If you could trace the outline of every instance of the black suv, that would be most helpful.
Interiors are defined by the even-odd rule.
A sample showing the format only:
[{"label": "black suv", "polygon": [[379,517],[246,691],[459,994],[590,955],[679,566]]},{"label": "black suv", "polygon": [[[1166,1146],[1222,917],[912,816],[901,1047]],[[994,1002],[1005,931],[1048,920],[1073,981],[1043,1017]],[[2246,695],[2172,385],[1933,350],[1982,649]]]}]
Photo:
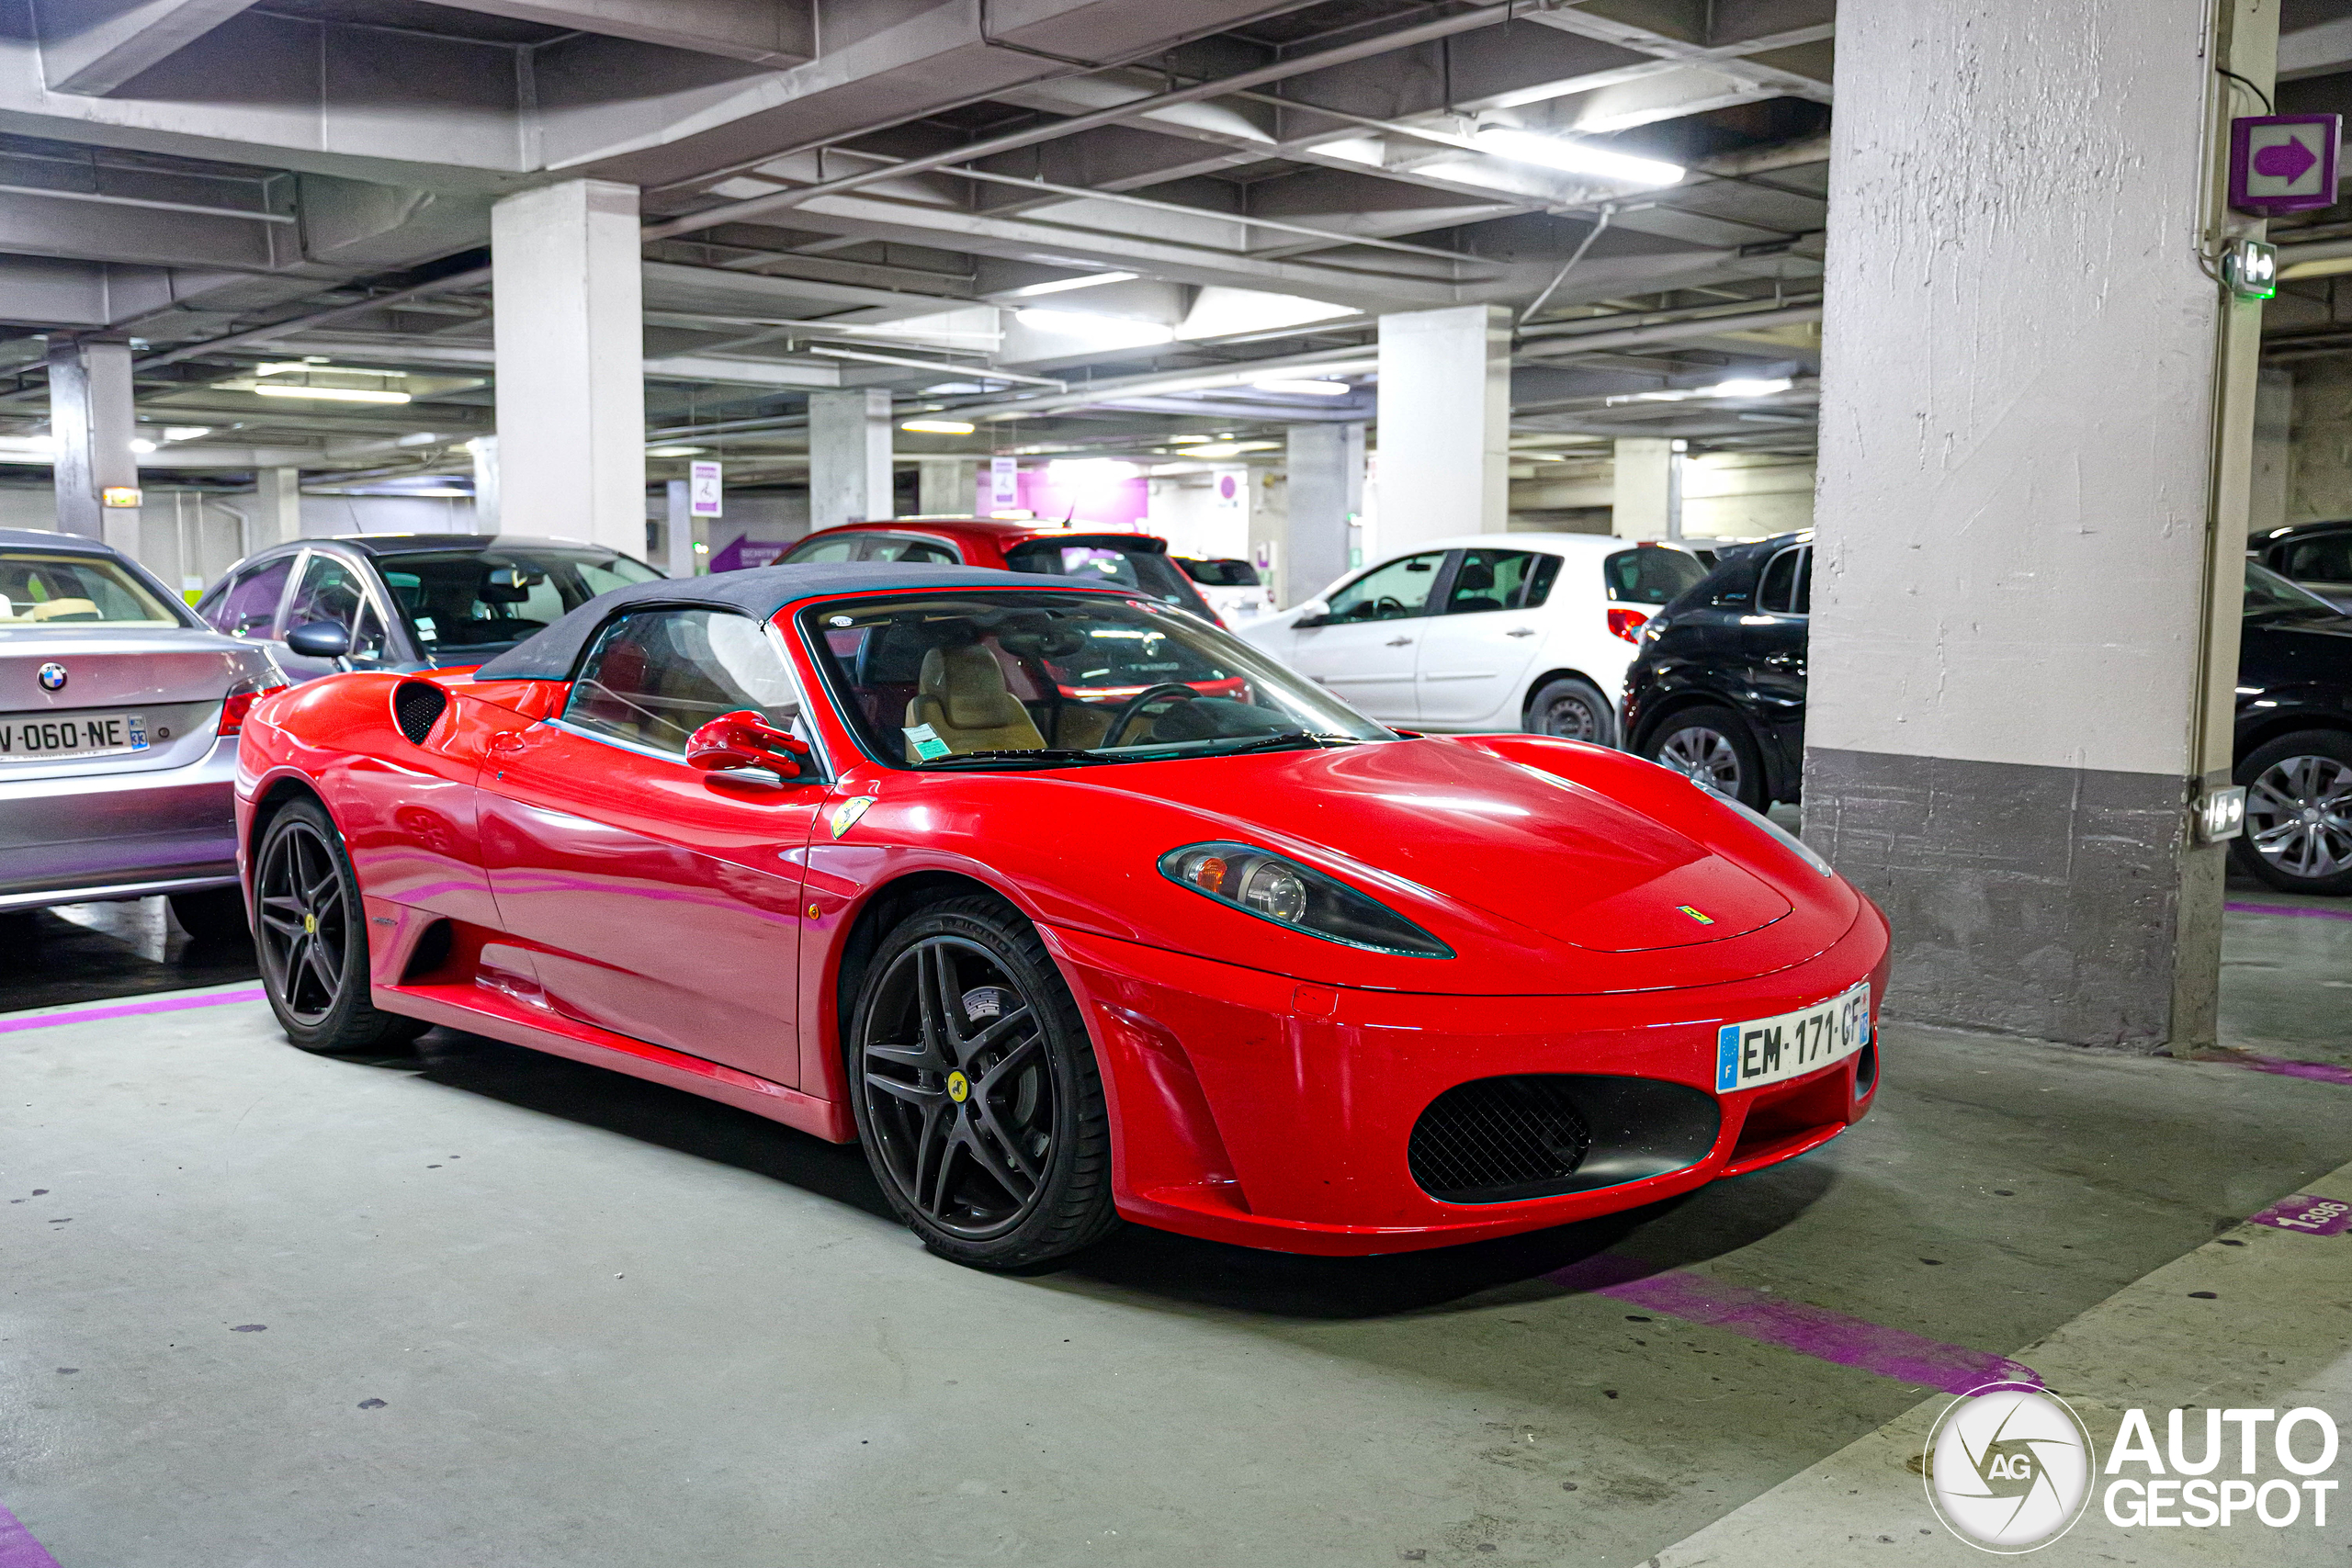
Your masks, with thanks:
[{"label": "black suv", "polygon": [[1628,750],[1674,768],[1757,809],[1798,797],[1803,759],[1812,535],[1782,535],[1726,551],[1707,575],[1664,607],[1642,630],[1640,650],[1625,677],[1622,733]]},{"label": "black suv", "polygon": [[2343,609],[2352,612],[2352,520],[2311,522],[2275,529],[2250,541],[2248,553],[2253,559]]},{"label": "black suv", "polygon": [[[1789,534],[1730,553],[1707,577],[1671,603],[1644,627],[1642,650],[1627,672],[1623,718],[1628,748],[1759,809],[1774,800],[1797,800],[1801,781],[1811,556],[1811,536]],[[2235,780],[2249,789],[2245,832],[2233,849],[2240,867],[2283,891],[2352,895],[2352,616],[2253,560],[2247,563],[2234,734]]]}]

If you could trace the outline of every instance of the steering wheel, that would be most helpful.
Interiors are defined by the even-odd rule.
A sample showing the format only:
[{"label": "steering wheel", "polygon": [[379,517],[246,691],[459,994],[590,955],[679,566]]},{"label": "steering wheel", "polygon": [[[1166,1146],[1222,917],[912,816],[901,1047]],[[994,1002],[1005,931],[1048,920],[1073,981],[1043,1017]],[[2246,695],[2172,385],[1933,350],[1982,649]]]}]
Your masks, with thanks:
[{"label": "steering wheel", "polygon": [[1400,601],[1391,596],[1382,595],[1375,600],[1374,609],[1374,618],[1386,618],[1392,615],[1403,615],[1407,609]]},{"label": "steering wheel", "polygon": [[1175,695],[1189,700],[1198,698],[1201,694],[1193,686],[1178,683],[1162,683],[1146,689],[1122,705],[1098,745],[1098,749],[1107,749],[1119,743],[1130,723],[1146,705],[1158,699]]}]

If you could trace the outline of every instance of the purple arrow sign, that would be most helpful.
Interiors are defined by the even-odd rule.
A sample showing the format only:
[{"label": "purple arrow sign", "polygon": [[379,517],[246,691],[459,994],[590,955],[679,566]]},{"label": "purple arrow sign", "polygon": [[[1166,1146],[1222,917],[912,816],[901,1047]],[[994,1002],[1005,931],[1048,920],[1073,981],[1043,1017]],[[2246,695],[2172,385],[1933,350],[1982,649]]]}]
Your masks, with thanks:
[{"label": "purple arrow sign", "polygon": [[2267,215],[2328,208],[2336,202],[2338,150],[2342,118],[2335,115],[2271,115],[2240,118],[2233,120],[2230,168],[2230,206],[2242,212]]},{"label": "purple arrow sign", "polygon": [[2291,139],[2263,147],[2254,153],[2251,166],[2254,173],[2262,176],[2293,182],[2299,180],[2321,161],[2299,139]]}]

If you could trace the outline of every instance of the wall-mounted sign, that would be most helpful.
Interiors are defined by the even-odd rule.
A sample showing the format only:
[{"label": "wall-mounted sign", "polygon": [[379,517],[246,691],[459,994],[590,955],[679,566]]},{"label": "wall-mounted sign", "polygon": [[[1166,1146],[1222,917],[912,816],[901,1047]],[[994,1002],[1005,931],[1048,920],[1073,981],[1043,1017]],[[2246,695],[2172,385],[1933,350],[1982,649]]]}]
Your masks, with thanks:
[{"label": "wall-mounted sign", "polygon": [[998,510],[1018,508],[1021,504],[1019,491],[1019,463],[1015,457],[995,457],[989,459],[985,510],[991,513]]},{"label": "wall-mounted sign", "polygon": [[109,486],[102,489],[100,499],[104,507],[135,509],[142,505],[142,491],[137,486]]},{"label": "wall-mounted sign", "polygon": [[2250,214],[2269,215],[2327,208],[2336,201],[2341,116],[2334,114],[2246,116],[2233,119],[2229,198],[2232,208]]},{"label": "wall-mounted sign", "polygon": [[689,479],[689,514],[697,518],[717,518],[722,516],[722,465],[715,461],[696,461],[690,464]]}]

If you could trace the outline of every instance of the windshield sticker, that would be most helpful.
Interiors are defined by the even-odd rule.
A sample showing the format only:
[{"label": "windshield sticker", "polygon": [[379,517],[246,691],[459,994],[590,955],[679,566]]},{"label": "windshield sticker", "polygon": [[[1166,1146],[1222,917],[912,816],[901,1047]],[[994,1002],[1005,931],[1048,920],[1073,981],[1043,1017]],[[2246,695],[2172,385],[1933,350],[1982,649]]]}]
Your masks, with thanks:
[{"label": "windshield sticker", "polygon": [[414,616],[413,622],[420,637],[425,640],[437,640],[437,631],[435,618],[428,615]]},{"label": "windshield sticker", "polygon": [[845,800],[831,813],[830,823],[831,837],[838,840],[855,823],[875,802],[876,796],[863,795]]},{"label": "windshield sticker", "polygon": [[937,735],[932,725],[922,724],[904,728],[903,733],[919,761],[927,761],[950,754],[952,748]]}]

